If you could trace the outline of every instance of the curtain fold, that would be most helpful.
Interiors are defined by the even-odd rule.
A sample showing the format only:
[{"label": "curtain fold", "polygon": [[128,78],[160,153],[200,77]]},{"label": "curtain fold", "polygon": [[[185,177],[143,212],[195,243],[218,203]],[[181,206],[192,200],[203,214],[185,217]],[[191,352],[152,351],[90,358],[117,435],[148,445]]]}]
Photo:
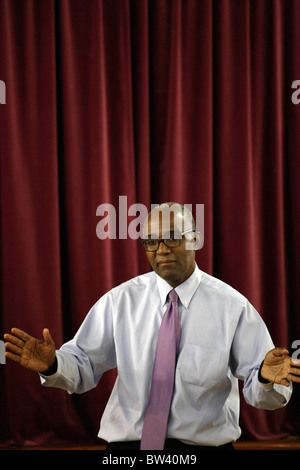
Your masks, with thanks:
[{"label": "curtain fold", "polygon": [[[49,327],[58,347],[74,335],[88,311],[100,296],[116,285],[151,268],[137,242],[124,235],[124,212],[126,216],[125,229],[134,218],[127,209],[136,202],[149,205],[168,201],[191,204],[195,215],[196,203],[205,205],[204,247],[197,254],[197,262],[200,268],[232,285],[250,300],[264,319],[276,345],[290,346],[300,335],[299,310],[300,306],[299,281],[300,194],[299,189],[300,107],[291,103],[292,81],[300,79],[300,5],[298,0],[186,0],[0,0],[0,79],[6,84],[6,105],[0,105],[1,217],[1,334],[16,326],[40,338],[44,327]],[[81,396],[69,396],[62,391],[41,389],[37,376],[10,362],[0,366],[0,445],[26,445],[73,441],[90,441],[96,436],[101,416],[116,376],[116,370],[106,373],[97,388]],[[265,439],[300,433],[300,423],[297,411],[298,389],[296,385],[293,396],[286,409],[270,412],[252,409],[241,398],[241,424],[244,438]],[[96,229],[100,218],[96,210],[103,203],[116,207],[116,239],[98,239]]]}]

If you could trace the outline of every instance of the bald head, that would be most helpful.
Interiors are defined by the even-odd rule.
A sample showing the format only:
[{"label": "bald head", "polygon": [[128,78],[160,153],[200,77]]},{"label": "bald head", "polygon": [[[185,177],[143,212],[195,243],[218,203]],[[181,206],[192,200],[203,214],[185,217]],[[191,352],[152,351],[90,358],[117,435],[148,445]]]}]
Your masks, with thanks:
[{"label": "bald head", "polygon": [[143,233],[143,238],[169,238],[170,234],[176,238],[182,238],[182,234],[189,233],[196,230],[195,222],[192,214],[186,206],[173,202],[168,202],[156,206],[150,213],[144,224]]}]

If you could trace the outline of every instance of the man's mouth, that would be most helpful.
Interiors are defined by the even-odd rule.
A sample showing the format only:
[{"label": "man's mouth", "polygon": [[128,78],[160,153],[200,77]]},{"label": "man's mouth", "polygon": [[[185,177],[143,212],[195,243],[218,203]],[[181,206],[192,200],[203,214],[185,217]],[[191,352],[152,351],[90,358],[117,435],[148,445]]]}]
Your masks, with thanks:
[{"label": "man's mouth", "polygon": [[169,260],[163,260],[165,261],[161,261],[157,263],[160,266],[167,266],[175,263],[175,261]]}]

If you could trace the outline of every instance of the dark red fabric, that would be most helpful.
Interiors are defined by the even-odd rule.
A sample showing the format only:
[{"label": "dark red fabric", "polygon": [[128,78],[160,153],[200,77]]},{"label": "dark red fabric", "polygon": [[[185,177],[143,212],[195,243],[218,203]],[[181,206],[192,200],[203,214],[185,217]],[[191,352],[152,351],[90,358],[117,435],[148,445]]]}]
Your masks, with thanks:
[{"label": "dark red fabric", "polygon": [[[40,338],[44,327],[49,327],[58,347],[75,333],[92,304],[110,288],[150,268],[137,240],[98,240],[96,208],[103,203],[111,203],[118,209],[119,195],[127,196],[127,207],[136,202],[148,205],[173,200],[186,204],[205,204],[205,243],[197,258],[199,267],[229,283],[249,298],[265,320],[276,344],[290,346],[300,335],[300,265],[299,261],[300,217],[299,161],[300,135],[300,107],[292,103],[292,82],[300,79],[300,6],[298,1],[262,0],[150,0],[0,0],[0,79],[6,83],[6,104],[0,104],[1,209],[1,335],[15,325]],[[100,420],[117,371],[106,373],[96,389],[81,396],[70,396],[63,391],[41,389],[38,376],[10,362],[0,366],[0,443],[23,445],[94,439]],[[244,438],[275,438],[300,432],[298,406],[299,390],[297,385],[288,408],[273,412],[259,411],[247,406],[242,398],[241,422]]]}]

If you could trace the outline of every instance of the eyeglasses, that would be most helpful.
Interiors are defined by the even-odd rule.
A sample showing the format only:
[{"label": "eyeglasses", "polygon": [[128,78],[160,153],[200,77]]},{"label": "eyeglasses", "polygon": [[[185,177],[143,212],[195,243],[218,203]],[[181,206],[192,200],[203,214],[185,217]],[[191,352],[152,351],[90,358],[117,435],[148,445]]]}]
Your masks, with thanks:
[{"label": "eyeglasses", "polygon": [[157,251],[159,247],[161,242],[163,242],[166,247],[173,248],[178,247],[182,239],[182,236],[186,234],[187,233],[195,231],[191,229],[181,233],[176,234],[176,239],[174,236],[170,238],[160,239],[148,239],[142,240],[140,241],[141,245],[143,245],[144,249],[149,252],[153,252]]}]

